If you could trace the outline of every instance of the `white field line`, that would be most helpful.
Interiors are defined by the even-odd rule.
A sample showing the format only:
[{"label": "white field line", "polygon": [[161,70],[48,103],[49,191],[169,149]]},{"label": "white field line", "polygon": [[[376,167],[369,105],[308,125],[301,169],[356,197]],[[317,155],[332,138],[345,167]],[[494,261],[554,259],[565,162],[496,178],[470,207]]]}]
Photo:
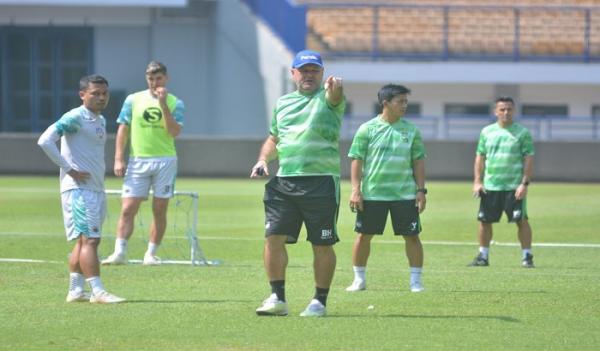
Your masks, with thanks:
[{"label": "white field line", "polygon": [[[600,243],[554,243],[550,242],[546,243],[533,243],[533,247],[554,247],[585,248],[600,248]],[[201,241],[205,240],[228,241],[263,241],[264,239],[260,234],[255,237],[242,237],[200,236],[197,238]],[[457,246],[476,246],[479,244],[475,242],[434,241],[424,240],[421,243],[428,245]],[[38,236],[50,236],[64,239],[64,235],[61,233],[0,233],[0,236],[29,236],[33,237]],[[404,244],[404,241],[399,239],[397,240],[381,240],[375,239],[374,244]],[[520,246],[520,244],[516,242],[504,242],[492,241],[491,245],[504,246]],[[164,240],[175,239],[186,239],[186,236],[166,236]],[[102,238],[114,238],[115,236],[111,234],[105,234]]]}]

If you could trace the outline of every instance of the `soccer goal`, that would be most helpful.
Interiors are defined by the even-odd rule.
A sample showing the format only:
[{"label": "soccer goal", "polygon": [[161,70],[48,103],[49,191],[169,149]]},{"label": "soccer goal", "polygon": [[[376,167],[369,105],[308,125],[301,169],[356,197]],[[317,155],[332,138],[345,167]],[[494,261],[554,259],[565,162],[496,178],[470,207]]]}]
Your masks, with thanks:
[{"label": "soccer goal", "polygon": [[[221,260],[211,260],[207,259],[200,245],[197,234],[198,230],[198,219],[199,197],[197,192],[185,191],[174,191],[174,197],[170,199],[167,215],[167,228],[159,250],[162,264],[181,264],[199,266],[213,266],[222,264]],[[131,252],[144,252],[147,246],[150,226],[152,222],[152,202],[150,198],[142,203],[135,220],[134,234],[129,241],[130,263],[142,263],[142,259],[132,259]],[[105,189],[107,197],[107,213],[103,233],[115,233],[121,206],[121,190]]]}]

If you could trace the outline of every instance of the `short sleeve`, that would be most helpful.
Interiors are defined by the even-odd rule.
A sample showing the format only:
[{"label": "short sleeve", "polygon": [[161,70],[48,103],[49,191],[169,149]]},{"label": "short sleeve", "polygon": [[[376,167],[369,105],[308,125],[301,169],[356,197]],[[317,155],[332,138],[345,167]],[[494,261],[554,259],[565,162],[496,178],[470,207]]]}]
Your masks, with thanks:
[{"label": "short sleeve", "polygon": [[360,126],[355,135],[348,154],[348,157],[355,159],[359,159],[364,160],[366,156],[368,148],[369,138],[369,129],[367,123]]},{"label": "short sleeve", "polygon": [[123,124],[130,125],[132,118],[132,110],[133,96],[129,95],[124,102],[118,117],[117,119],[117,123],[119,124]]}]

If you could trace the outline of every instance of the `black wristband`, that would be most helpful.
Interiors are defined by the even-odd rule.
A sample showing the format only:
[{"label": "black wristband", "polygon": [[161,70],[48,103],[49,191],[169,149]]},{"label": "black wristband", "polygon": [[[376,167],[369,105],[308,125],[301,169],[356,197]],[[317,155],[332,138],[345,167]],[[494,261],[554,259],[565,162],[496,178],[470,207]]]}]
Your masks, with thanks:
[{"label": "black wristband", "polygon": [[529,181],[525,181],[525,182],[520,183],[525,186],[529,186],[530,182]]},{"label": "black wristband", "polygon": [[427,192],[428,192],[426,188],[419,188],[418,187],[417,192],[422,192],[423,194],[427,194]]}]

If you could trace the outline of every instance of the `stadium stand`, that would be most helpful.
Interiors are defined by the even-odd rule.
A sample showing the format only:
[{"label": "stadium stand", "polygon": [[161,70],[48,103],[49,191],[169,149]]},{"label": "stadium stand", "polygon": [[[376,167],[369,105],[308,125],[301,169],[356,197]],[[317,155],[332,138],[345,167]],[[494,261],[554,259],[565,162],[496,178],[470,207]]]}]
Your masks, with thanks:
[{"label": "stadium stand", "polygon": [[388,57],[417,56],[425,54],[439,56],[444,59],[477,56],[481,58],[528,59],[561,58],[579,61],[589,61],[591,57],[600,58],[600,0],[527,0],[523,1],[473,0],[427,0],[421,1],[393,0],[368,2],[355,0],[335,1],[300,0],[295,3],[310,5],[307,10],[308,48],[349,56],[371,56]]}]

